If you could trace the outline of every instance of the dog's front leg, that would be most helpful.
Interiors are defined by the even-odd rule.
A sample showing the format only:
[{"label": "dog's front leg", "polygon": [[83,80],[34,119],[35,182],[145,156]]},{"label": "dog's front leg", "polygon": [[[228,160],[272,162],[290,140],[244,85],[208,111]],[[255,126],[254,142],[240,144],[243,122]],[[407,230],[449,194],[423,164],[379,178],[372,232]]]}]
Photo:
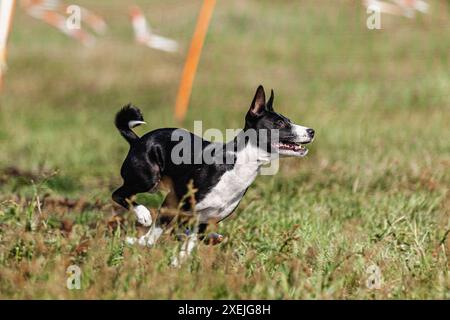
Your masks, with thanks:
[{"label": "dog's front leg", "polygon": [[175,256],[172,260],[171,265],[174,267],[178,267],[187,260],[188,257],[190,256],[196,245],[198,240],[197,228],[195,228],[195,231],[190,234],[183,243],[181,247],[181,249],[177,256]]},{"label": "dog's front leg", "polygon": [[139,245],[146,246],[150,247],[154,245],[160,237],[163,234],[164,230],[161,226],[155,224],[150,229],[145,235],[140,237],[139,239],[133,237],[129,237],[127,238],[127,242],[132,245],[136,243],[136,241]]}]

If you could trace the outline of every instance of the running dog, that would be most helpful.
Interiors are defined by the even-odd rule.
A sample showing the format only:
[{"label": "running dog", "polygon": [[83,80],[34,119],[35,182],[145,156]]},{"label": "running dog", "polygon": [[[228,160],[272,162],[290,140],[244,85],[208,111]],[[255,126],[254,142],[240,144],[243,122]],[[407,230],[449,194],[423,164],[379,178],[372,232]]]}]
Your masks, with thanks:
[{"label": "running dog", "polygon": [[[295,124],[286,117],[276,112],[273,107],[274,96],[273,89],[267,103],[263,86],[259,86],[247,113],[243,130],[232,140],[226,143],[210,142],[183,129],[171,128],[163,128],[152,131],[140,137],[133,132],[133,128],[145,123],[142,114],[139,109],[130,104],[122,108],[116,115],[115,124],[120,133],[131,146],[121,169],[123,185],[113,192],[112,199],[126,209],[134,211],[138,222],[144,226],[151,227],[148,233],[136,240],[139,244],[150,246],[154,245],[165,229],[174,219],[174,214],[163,214],[177,207],[188,215],[197,217],[194,227],[186,238],[179,255],[173,262],[177,265],[190,254],[199,239],[203,239],[208,223],[218,223],[233,213],[249,187],[259,173],[261,166],[280,156],[303,157],[308,151],[305,145],[314,140],[314,129]],[[162,186],[166,186],[169,193],[158,213],[151,213],[146,207],[135,202],[132,198],[139,193],[158,191]],[[187,197],[190,185],[196,191],[191,197]],[[205,153],[211,155],[213,160],[208,162],[204,160]],[[222,238],[219,234],[217,238],[220,242]]]}]

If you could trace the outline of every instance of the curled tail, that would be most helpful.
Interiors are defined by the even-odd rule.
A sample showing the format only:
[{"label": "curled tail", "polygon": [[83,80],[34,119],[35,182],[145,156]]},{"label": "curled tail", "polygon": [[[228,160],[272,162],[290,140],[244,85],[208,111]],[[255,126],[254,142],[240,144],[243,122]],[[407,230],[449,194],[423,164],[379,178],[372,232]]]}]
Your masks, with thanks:
[{"label": "curled tail", "polygon": [[131,130],[135,127],[145,123],[141,111],[130,103],[126,105],[116,114],[115,121],[115,125],[123,137],[127,140],[130,145],[140,138]]}]

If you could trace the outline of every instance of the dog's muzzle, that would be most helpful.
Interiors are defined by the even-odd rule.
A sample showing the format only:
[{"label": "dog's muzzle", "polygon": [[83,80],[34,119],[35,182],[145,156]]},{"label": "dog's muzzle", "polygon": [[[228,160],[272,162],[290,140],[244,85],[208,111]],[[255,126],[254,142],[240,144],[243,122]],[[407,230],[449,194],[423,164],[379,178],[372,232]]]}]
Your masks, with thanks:
[{"label": "dog's muzzle", "polygon": [[280,155],[285,156],[303,157],[308,153],[308,149],[305,146],[306,144],[311,143],[314,139],[315,133],[314,129],[309,128],[297,125],[292,125],[292,138],[281,140],[278,142],[273,143],[273,146]]}]

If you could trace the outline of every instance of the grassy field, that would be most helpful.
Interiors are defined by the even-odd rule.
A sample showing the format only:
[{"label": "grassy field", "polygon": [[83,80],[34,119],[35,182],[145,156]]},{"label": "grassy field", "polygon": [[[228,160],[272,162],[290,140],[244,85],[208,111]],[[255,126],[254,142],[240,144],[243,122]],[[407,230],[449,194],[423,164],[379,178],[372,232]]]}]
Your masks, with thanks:
[{"label": "grassy field", "polygon": [[[134,216],[113,205],[109,194],[122,183],[118,172],[128,148],[112,124],[115,112],[130,100],[142,109],[149,125],[138,129],[139,134],[158,127],[175,126],[172,112],[182,67],[201,1],[167,0],[139,1],[157,32],[175,38],[182,44],[180,53],[168,54],[135,45],[123,0],[95,2],[79,1],[106,17],[111,30],[92,48],[84,48],[17,9],[9,49],[9,69],[0,98],[0,298],[125,298],[168,299],[186,298],[353,299],[450,298],[450,197],[450,114],[449,7],[447,1],[431,1],[431,14],[410,19],[382,15],[382,30],[367,30],[365,10],[358,1],[218,1],[194,86],[188,117],[183,126],[192,130],[194,120],[203,120],[203,128],[240,128],[257,84],[276,90],[275,108],[299,123],[315,128],[317,137],[307,158],[283,160],[278,175],[259,177],[249,190],[234,215],[218,226],[226,241],[218,246],[199,246],[193,258],[179,269],[172,269],[168,263],[180,244],[167,235],[152,249],[128,246],[125,237],[136,233]],[[74,263],[82,269],[82,290],[66,289],[66,268]],[[368,268],[375,264],[381,271],[381,289],[367,288]],[[156,206],[163,195],[141,197],[143,202]]]}]

